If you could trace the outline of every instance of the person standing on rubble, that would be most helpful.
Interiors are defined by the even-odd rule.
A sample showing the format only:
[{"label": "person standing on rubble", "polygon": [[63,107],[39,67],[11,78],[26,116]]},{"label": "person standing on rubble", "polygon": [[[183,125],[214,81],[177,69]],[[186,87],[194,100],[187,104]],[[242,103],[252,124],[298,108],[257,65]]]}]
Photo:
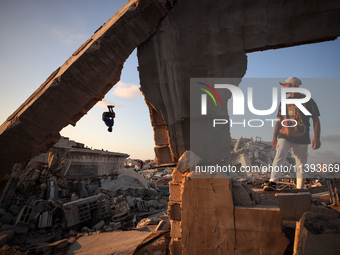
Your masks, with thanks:
[{"label": "person standing on rubble", "polygon": [[102,117],[102,119],[105,123],[107,127],[108,125],[108,131],[111,132],[112,132],[112,128],[114,124],[115,112],[114,113],[113,108],[115,106],[111,105],[108,105],[107,107],[109,111],[107,112],[103,112]]},{"label": "person standing on rubble", "polygon": [[[306,116],[295,104],[287,104],[286,115],[281,115],[281,104],[277,113],[278,120],[275,127],[272,144],[273,148],[276,149],[276,154],[273,162],[270,182],[264,187],[264,191],[275,191],[277,182],[280,175],[280,171],[274,171],[281,169],[285,162],[290,149],[293,148],[293,153],[295,158],[296,172],[297,176],[296,185],[297,189],[303,189],[305,181],[303,177],[303,172],[304,166],[307,162],[308,150],[308,146],[311,142],[309,133],[310,127],[309,121],[311,117],[313,121],[314,137],[312,143],[312,147],[314,150],[320,148],[321,145],[320,138],[321,127],[319,118],[320,114],[317,106],[314,100],[310,99],[307,103],[303,103],[303,105],[311,114],[311,116]],[[290,77],[283,82],[279,82],[282,86],[291,88],[298,87],[302,84],[301,80],[296,77]],[[305,96],[300,93],[290,93],[289,98],[304,98]],[[283,127],[282,121],[286,122]]]}]

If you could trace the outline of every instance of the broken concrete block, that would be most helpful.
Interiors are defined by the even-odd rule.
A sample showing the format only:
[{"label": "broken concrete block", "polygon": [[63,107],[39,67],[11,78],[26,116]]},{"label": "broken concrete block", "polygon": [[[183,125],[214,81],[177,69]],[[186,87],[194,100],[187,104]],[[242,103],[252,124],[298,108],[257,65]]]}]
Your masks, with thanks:
[{"label": "broken concrete block", "polygon": [[289,241],[282,232],[282,222],[280,210],[278,206],[263,206],[256,205],[252,207],[243,207],[235,206],[235,219],[236,239],[235,254],[264,254],[273,255],[275,254],[279,255],[283,254],[289,242]]},{"label": "broken concrete block", "polygon": [[131,197],[132,196],[127,196],[126,199],[130,207],[130,208],[134,208],[135,207],[135,203],[133,202],[135,202],[135,198]]},{"label": "broken concrete block", "polygon": [[138,212],[144,212],[148,211],[147,207],[144,200],[138,200],[137,203],[137,208]]},{"label": "broken concrete block", "polygon": [[17,218],[15,225],[18,226],[24,227],[28,226],[30,222],[30,218],[33,211],[33,207],[25,205],[20,212]]},{"label": "broken concrete block", "polygon": [[282,219],[287,221],[292,220],[298,221],[301,217],[303,213],[309,210],[311,206],[312,198],[311,194],[308,192],[304,192],[302,193],[277,193],[275,194],[275,198],[279,201],[280,205],[280,209],[282,214]]},{"label": "broken concrete block", "polygon": [[294,255],[309,255],[326,254],[335,255],[339,254],[340,246],[340,219],[331,219],[324,216],[323,215],[310,212],[306,212],[301,218],[297,224],[295,236],[294,247]]},{"label": "broken concrete block", "polygon": [[110,222],[109,227],[113,229],[111,230],[117,230],[122,227],[122,224],[119,222]]},{"label": "broken concrete block", "polygon": [[150,224],[152,220],[149,218],[145,218],[143,219],[137,224],[136,228],[138,228],[138,229],[146,227],[148,225],[152,225]]},{"label": "broken concrete block", "polygon": [[0,232],[0,246],[4,245],[5,244],[9,241],[11,240],[14,235],[14,232],[11,230],[6,230],[8,231],[4,231]]},{"label": "broken concrete block", "polygon": [[171,226],[170,227],[170,222],[162,220],[161,220],[154,231],[159,231],[170,230]]},{"label": "broken concrete block", "polygon": [[147,195],[151,197],[154,197],[158,195],[158,193],[155,189],[151,188],[146,189],[144,191],[146,196]]},{"label": "broken concrete block", "polygon": [[91,215],[90,211],[91,211],[98,208],[97,197],[98,196],[93,196],[87,198],[81,199],[67,203],[63,204],[63,209],[67,223],[67,227],[73,226],[91,219]]},{"label": "broken concrete block", "polygon": [[336,210],[329,208],[323,205],[314,205],[314,204],[310,207],[309,212],[321,214],[329,218],[338,218],[340,215],[340,213]]},{"label": "broken concrete block", "polygon": [[101,221],[92,227],[93,230],[96,231],[101,229],[105,224],[105,223],[103,220]]},{"label": "broken concrete block", "polygon": [[183,174],[191,170],[194,170],[194,166],[198,165],[202,160],[201,158],[197,156],[194,152],[190,151],[186,151],[179,159],[177,164],[176,169]]},{"label": "broken concrete block", "polygon": [[233,201],[235,205],[250,206],[255,204],[255,203],[250,197],[247,191],[244,189],[242,184],[240,183],[235,183],[235,181],[232,188],[233,200]]},{"label": "broken concrete block", "polygon": [[55,216],[56,215],[61,211],[61,207],[59,203],[58,204],[57,200],[50,198],[48,201],[47,206],[47,210],[52,213],[51,214]]},{"label": "broken concrete block", "polygon": [[85,226],[86,227],[83,227],[81,231],[83,232],[87,232],[88,233],[92,231],[92,230]]},{"label": "broken concrete block", "polygon": [[47,188],[48,190],[46,196],[47,194],[47,199],[51,198],[54,199],[58,199],[58,186],[56,181],[54,180],[52,180],[48,182],[48,186]]},{"label": "broken concrete block", "polygon": [[47,205],[47,201],[45,200],[36,200],[33,205],[34,209],[32,210],[35,212],[41,213],[41,212],[45,211]]},{"label": "broken concrete block", "polygon": [[114,199],[114,205],[111,206],[111,210],[113,210],[115,214],[126,213],[130,213],[130,207],[127,201],[124,196],[123,197],[122,195],[117,198]]},{"label": "broken concrete block", "polygon": [[159,200],[160,204],[162,204],[163,209],[164,208],[167,208],[168,204],[168,201],[164,198],[163,198]]},{"label": "broken concrete block", "polygon": [[148,200],[150,201],[146,201],[146,205],[147,207],[151,207],[158,208],[159,203],[158,202],[157,200]]},{"label": "broken concrete block", "polygon": [[44,211],[46,212],[43,212],[39,219],[38,228],[42,228],[40,229],[51,227],[52,225],[52,214],[48,211]]},{"label": "broken concrete block", "polygon": [[119,177],[122,176],[129,176],[134,178],[138,180],[146,189],[150,187],[149,181],[143,177],[143,176],[132,169],[125,168],[121,168],[119,173]]}]

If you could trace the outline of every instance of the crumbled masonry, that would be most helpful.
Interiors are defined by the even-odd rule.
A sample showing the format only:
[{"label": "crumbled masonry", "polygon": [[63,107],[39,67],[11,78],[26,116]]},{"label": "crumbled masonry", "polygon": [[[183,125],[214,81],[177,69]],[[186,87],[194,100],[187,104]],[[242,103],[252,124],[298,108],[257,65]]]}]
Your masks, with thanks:
[{"label": "crumbled masonry", "polygon": [[[168,192],[160,190],[157,185],[148,178],[144,177],[133,168],[123,168],[124,160],[129,155],[120,153],[113,153],[105,151],[93,150],[66,138],[62,138],[47,154],[42,154],[25,164],[16,164],[13,174],[16,185],[8,185],[6,192],[9,196],[2,199],[0,213],[0,244],[17,245],[23,250],[27,250],[40,254],[44,251],[64,252],[70,245],[83,236],[102,233],[135,229],[142,231],[150,231],[148,226],[163,223],[156,228],[163,233],[155,239],[165,238],[162,242],[165,248],[170,241],[163,234],[171,228],[166,215],[168,200]],[[167,168],[163,168],[158,171],[146,169],[142,170],[146,177],[149,170],[157,178],[166,173],[170,179],[172,171]],[[54,245],[54,241],[63,242],[63,246],[59,244]],[[75,162],[77,167],[72,167]]]}]

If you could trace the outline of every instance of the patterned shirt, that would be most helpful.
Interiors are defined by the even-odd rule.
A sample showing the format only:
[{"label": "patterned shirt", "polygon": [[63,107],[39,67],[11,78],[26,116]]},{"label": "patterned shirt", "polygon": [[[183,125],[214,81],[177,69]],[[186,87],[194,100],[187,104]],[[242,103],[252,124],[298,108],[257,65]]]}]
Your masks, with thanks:
[{"label": "patterned shirt", "polygon": [[[281,115],[281,103],[278,111],[277,117],[281,117],[284,124],[279,132],[278,138],[285,138],[285,139],[298,144],[310,144],[311,142],[309,133],[310,129],[310,125],[309,121],[311,116],[313,117],[320,116],[319,110],[314,100],[312,98],[306,103],[301,104],[313,115],[307,116],[294,104],[286,104],[286,115]],[[305,96],[301,94],[295,94],[294,98],[304,98]],[[287,98],[292,98],[291,96]]]}]

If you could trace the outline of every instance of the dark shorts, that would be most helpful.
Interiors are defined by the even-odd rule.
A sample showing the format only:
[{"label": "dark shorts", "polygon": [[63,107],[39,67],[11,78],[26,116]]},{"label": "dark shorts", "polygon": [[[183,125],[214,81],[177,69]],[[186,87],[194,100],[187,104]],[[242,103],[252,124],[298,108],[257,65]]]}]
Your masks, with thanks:
[{"label": "dark shorts", "polygon": [[107,118],[109,117],[102,116],[102,119],[108,127],[112,127],[114,124],[114,119],[112,118]]}]

